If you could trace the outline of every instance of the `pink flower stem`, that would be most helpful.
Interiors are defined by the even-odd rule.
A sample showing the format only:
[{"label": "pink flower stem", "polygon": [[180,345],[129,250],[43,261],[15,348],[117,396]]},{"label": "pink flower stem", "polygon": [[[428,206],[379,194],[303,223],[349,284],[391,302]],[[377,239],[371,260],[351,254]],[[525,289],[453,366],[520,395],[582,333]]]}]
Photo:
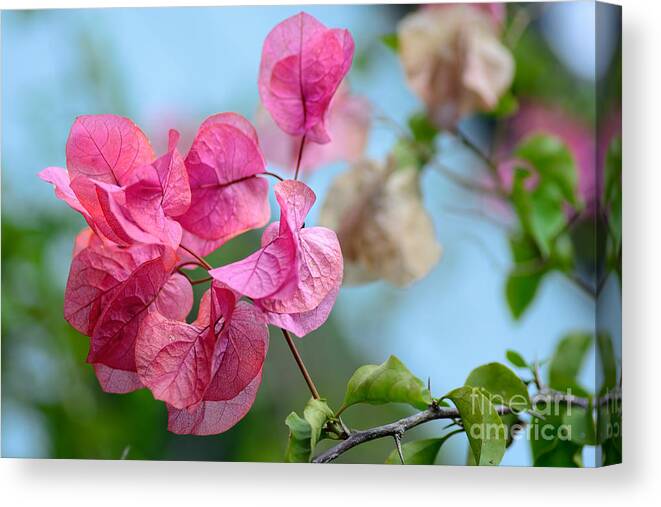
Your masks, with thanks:
[{"label": "pink flower stem", "polygon": [[203,267],[207,270],[213,269],[213,267],[205,260],[197,254],[182,244],[180,244],[180,247],[194,257],[200,264]]},{"label": "pink flower stem", "polygon": [[304,134],[301,139],[300,147],[298,153],[295,171],[294,180],[297,180],[299,174],[302,157],[304,147],[305,143],[306,137]]},{"label": "pink flower stem", "polygon": [[301,372],[305,380],[312,395],[316,399],[320,399],[319,393],[309,373],[306,368],[301,356],[296,347],[288,331],[284,329],[281,329],[284,337]]}]

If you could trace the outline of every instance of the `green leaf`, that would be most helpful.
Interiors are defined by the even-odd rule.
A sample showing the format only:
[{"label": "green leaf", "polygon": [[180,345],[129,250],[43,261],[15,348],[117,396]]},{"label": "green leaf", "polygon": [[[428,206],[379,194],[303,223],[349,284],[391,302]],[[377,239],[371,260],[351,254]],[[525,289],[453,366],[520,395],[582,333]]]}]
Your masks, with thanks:
[{"label": "green leaf", "polygon": [[567,425],[568,429],[569,440],[580,445],[596,445],[596,428],[592,410],[587,410],[580,407],[573,406],[567,408],[563,418],[563,424]]},{"label": "green leaf", "polygon": [[471,372],[465,382],[465,385],[484,389],[488,391],[490,400],[494,405],[504,405],[510,407],[516,412],[520,412],[530,408],[530,400],[528,391],[526,386],[520,378],[512,371],[504,365],[496,362],[494,362],[476,368]]},{"label": "green leaf", "polygon": [[519,104],[517,98],[510,92],[506,92],[500,99],[494,110],[490,111],[489,115],[494,117],[497,119],[504,119],[513,115],[517,112],[519,108]]},{"label": "green leaf", "polygon": [[571,236],[568,234],[563,234],[558,237],[552,246],[551,259],[553,266],[562,271],[570,274],[574,269],[574,247]]},{"label": "green leaf", "polygon": [[571,152],[562,140],[553,136],[543,135],[533,135],[523,140],[516,149],[515,153],[518,158],[528,161],[539,173],[541,185],[552,182],[559,188],[564,199],[575,207],[579,206],[577,191],[578,177],[576,167]]},{"label": "green leaf", "polygon": [[[548,257],[554,249],[561,266],[569,262],[562,255],[567,248],[554,248],[554,244],[567,225],[565,210],[566,202],[577,209],[582,206],[577,195],[577,186],[578,178],[575,163],[570,151],[562,141],[555,137],[543,135],[535,135],[525,139],[517,148],[515,152],[517,157],[529,163],[531,168],[516,170],[512,190],[512,201],[523,228],[527,232],[534,238],[544,256]],[[533,185],[525,185],[533,172],[537,178]]]},{"label": "green leaf", "polygon": [[469,442],[476,465],[498,465],[504,454],[507,440],[506,429],[500,417],[487,397],[478,389],[465,386],[456,389],[444,396],[455,404],[460,414]]},{"label": "green leaf", "polygon": [[549,256],[553,248],[553,243],[566,227],[567,220],[563,206],[564,202],[561,194],[557,187],[549,184],[541,184],[531,193],[530,231],[545,256]]},{"label": "green leaf", "polygon": [[578,384],[577,378],[587,352],[592,342],[592,335],[585,333],[573,333],[564,337],[558,344],[550,363],[549,376],[549,384],[551,388],[564,392],[570,389],[575,396],[589,396],[588,392]]},{"label": "green leaf", "polygon": [[524,275],[518,274],[516,269],[513,269],[508,276],[505,289],[507,302],[512,316],[516,319],[520,318],[533,301],[536,295],[544,273],[540,273],[529,275]]},{"label": "green leaf", "polygon": [[335,416],[324,400],[311,399],[307,404],[304,410],[304,418],[293,412],[286,418],[285,423],[288,427],[290,431],[288,443],[285,455],[285,462],[309,462],[313,451],[320,439],[322,430],[326,422]]},{"label": "green leaf", "polygon": [[417,113],[409,117],[408,124],[414,139],[416,142],[427,145],[431,145],[434,141],[439,131],[436,126],[431,123],[426,113]]},{"label": "green leaf", "polygon": [[514,262],[519,265],[529,265],[534,262],[542,262],[541,253],[533,238],[524,234],[517,234],[510,237],[510,248]]},{"label": "green leaf", "polygon": [[546,182],[542,179],[536,183],[535,189],[529,189],[526,182],[531,176],[530,170],[522,168],[517,168],[514,173],[512,189],[512,199],[515,211],[521,223],[523,230],[532,237],[544,256],[548,256],[551,252],[554,241],[563,230],[566,224],[566,218],[563,206],[563,197],[559,188],[554,184]]},{"label": "green leaf", "polygon": [[393,52],[398,53],[399,51],[399,41],[397,33],[384,34],[380,39],[382,43],[393,51]]},{"label": "green leaf", "polygon": [[527,363],[521,354],[513,350],[509,349],[506,352],[506,357],[509,362],[513,365],[520,368],[527,368],[528,364]]},{"label": "green leaf", "polygon": [[287,448],[285,452],[285,462],[294,463],[309,462],[312,450],[310,445],[312,429],[309,423],[293,411],[285,420],[285,424],[289,427],[289,436]]},{"label": "green leaf", "polygon": [[621,242],[621,222],[622,200],[622,152],[621,139],[618,137],[612,140],[607,151],[604,170],[604,179],[603,202],[610,212],[608,218],[610,230],[618,244]]},{"label": "green leaf", "polygon": [[407,138],[402,138],[396,142],[391,152],[391,156],[397,169],[409,169],[414,168],[418,170],[422,169],[426,162],[421,155],[414,142]]},{"label": "green leaf", "polygon": [[534,467],[552,467],[575,468],[582,466],[582,456],[581,458],[582,447],[570,441],[558,441],[556,446],[549,452],[544,454],[534,461]]},{"label": "green leaf", "polygon": [[514,439],[520,432],[524,430],[525,422],[520,419],[518,414],[511,413],[509,414],[504,414],[500,416],[503,423],[506,429],[507,440],[506,444],[506,448],[508,448],[514,443]]},{"label": "green leaf", "polygon": [[597,414],[597,440],[601,444],[602,454],[602,464],[606,465],[620,463],[622,459],[622,405],[620,400],[610,400],[608,403],[602,404],[598,407]]},{"label": "green leaf", "polygon": [[[404,463],[407,465],[434,465],[438,452],[445,441],[450,437],[455,434],[463,432],[463,430],[456,430],[442,437],[425,439],[415,441],[402,445],[402,453],[404,457]],[[385,462],[387,464],[401,464],[399,454],[395,448],[389,455]]]},{"label": "green leaf", "polygon": [[432,397],[423,382],[412,374],[396,356],[390,356],[382,365],[366,365],[361,367],[353,374],[348,383],[344,400],[343,407],[347,407],[359,403],[366,403],[375,405],[389,403],[407,403],[418,409],[425,409],[432,403]]},{"label": "green leaf", "polygon": [[573,442],[571,438],[573,432],[570,425],[574,422],[567,414],[567,406],[554,403],[539,403],[534,407],[544,418],[533,417],[530,424],[529,435],[534,467],[574,467],[581,466],[581,455],[582,445]]},{"label": "green leaf", "polygon": [[551,253],[553,242],[562,231],[566,223],[562,198],[557,188],[549,185],[539,185],[535,190],[529,191],[525,185],[525,180],[529,177],[521,170],[517,170],[514,181],[512,195],[515,210],[525,232],[533,238],[541,253],[546,257]]},{"label": "green leaf", "polygon": [[611,338],[608,333],[602,332],[597,335],[597,348],[600,359],[600,370],[598,373],[598,378],[602,378],[602,382],[600,390],[600,395],[603,395],[617,386],[617,368],[615,354]]},{"label": "green leaf", "polygon": [[311,425],[311,434],[310,438],[312,451],[314,449],[320,438],[321,433],[324,423],[335,416],[333,412],[324,400],[316,399],[310,399],[305,408],[304,409],[304,419]]},{"label": "green leaf", "polygon": [[543,278],[548,272],[535,241],[527,235],[517,235],[510,238],[510,245],[515,266],[511,269],[506,282],[505,292],[508,305],[514,319],[520,318],[533,301]]}]

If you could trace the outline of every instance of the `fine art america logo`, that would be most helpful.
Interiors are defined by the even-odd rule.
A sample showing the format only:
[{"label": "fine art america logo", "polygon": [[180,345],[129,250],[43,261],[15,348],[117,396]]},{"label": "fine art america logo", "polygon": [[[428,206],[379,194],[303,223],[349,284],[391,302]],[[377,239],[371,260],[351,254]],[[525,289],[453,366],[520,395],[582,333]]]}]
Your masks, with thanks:
[{"label": "fine art america logo", "polygon": [[[586,414],[589,407],[574,404],[571,400],[576,400],[570,387],[564,392],[556,392],[533,399],[531,408],[529,399],[521,395],[514,395],[510,399],[493,393],[487,399],[479,388],[473,388],[471,394],[471,408],[473,413],[485,414],[497,407],[508,407],[508,413],[518,416],[528,412],[533,419],[528,422],[519,417],[510,425],[497,422],[477,424],[472,424],[469,429],[471,437],[478,439],[500,439],[504,438],[508,441],[524,438],[531,440],[545,440],[549,441],[557,439],[567,441],[572,440],[572,431],[579,431],[574,426],[578,418]],[[608,393],[594,402],[598,405],[598,418],[605,421],[597,426],[604,438],[618,438],[621,430],[620,424],[611,416],[620,412],[622,406],[615,401],[620,397],[615,393]]]}]

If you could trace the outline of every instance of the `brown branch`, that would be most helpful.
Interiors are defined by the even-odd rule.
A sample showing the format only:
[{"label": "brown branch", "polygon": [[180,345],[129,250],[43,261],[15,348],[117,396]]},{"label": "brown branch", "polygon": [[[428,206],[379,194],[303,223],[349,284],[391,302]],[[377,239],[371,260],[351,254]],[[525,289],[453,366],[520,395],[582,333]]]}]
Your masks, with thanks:
[{"label": "brown branch", "polygon": [[[443,407],[432,404],[428,409],[388,424],[360,431],[353,432],[344,440],[335,446],[319,455],[312,460],[313,463],[328,463],[334,460],[347,451],[366,442],[386,437],[396,438],[413,428],[430,421],[442,419],[456,419],[462,417],[455,407]],[[538,394],[532,398],[533,406],[542,402],[552,402],[565,403],[584,408],[588,408],[591,400],[553,391],[547,391]],[[494,408],[499,415],[509,414],[515,412],[509,407],[500,405]]]}]

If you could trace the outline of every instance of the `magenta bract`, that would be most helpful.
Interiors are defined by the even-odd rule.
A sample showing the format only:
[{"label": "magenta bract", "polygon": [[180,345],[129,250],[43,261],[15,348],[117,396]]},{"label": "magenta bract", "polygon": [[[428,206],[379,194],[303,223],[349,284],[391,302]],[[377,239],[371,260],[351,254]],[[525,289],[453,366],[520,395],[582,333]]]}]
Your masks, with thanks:
[{"label": "magenta bract", "polygon": [[133,170],[141,165],[150,164],[156,157],[146,136],[131,120],[115,115],[89,115],[77,117],[72,127],[66,146],[66,156],[67,166],[71,180],[80,175],[101,182],[122,185],[126,183]]},{"label": "magenta bract", "polygon": [[[142,321],[153,311],[165,312],[169,318],[177,318],[189,312],[193,301],[191,283],[180,281],[179,274],[171,275],[164,265],[161,257],[142,263],[119,287],[99,317],[92,334],[88,362],[103,364],[112,368],[136,372],[135,343]],[[174,289],[168,284],[176,284]]]},{"label": "magenta bract", "polygon": [[251,297],[266,313],[269,321],[302,336],[315,329],[325,322],[342,280],[343,266],[341,250],[335,232],[322,227],[303,228],[305,217],[315,201],[315,196],[311,189],[301,182],[288,180],[275,185],[275,194],[281,209],[280,222],[269,225],[262,237],[262,248],[245,259],[210,271],[213,277],[239,293]]},{"label": "magenta bract", "polygon": [[353,38],[347,30],[329,29],[313,17],[303,12],[282,21],[269,33],[264,42],[258,80],[260,96],[263,104],[279,127],[292,136],[306,135],[307,140],[322,144],[330,141],[326,126],[326,114],[332,98],[351,66],[354,50]]},{"label": "magenta bract", "polygon": [[143,320],[136,345],[137,370],[141,381],[152,390],[155,397],[164,401],[173,409],[195,410],[201,401],[225,401],[233,399],[245,389],[261,371],[268,345],[268,330],[265,317],[255,306],[246,302],[237,302],[233,292],[214,284],[201,301],[198,317],[193,324],[164,317],[157,312],[152,312]]},{"label": "magenta bract", "polygon": [[[82,215],[89,226],[76,236],[64,300],[64,317],[74,328],[91,338],[87,361],[92,364],[103,391],[123,394],[145,387],[167,405],[170,432],[203,435],[220,433],[232,427],[250,410],[261,382],[271,322],[302,336],[320,326],[328,317],[342,280],[342,256],[335,232],[321,227],[305,228],[305,220],[316,196],[304,183],[286,180],[274,187],[281,212],[280,220],[263,231],[261,249],[239,262],[213,270],[213,283],[201,299],[196,321],[186,322],[194,302],[192,284],[183,269],[210,266],[202,258],[242,232],[266,225],[270,217],[267,180],[263,177],[266,167],[255,129],[245,118],[232,112],[210,116],[202,123],[185,158],[178,150],[179,132],[170,129],[167,152],[157,158],[145,134],[130,120],[114,115],[81,116],[73,123],[66,147],[67,168],[47,167],[38,176],[55,187],[56,196]],[[265,41],[259,89],[266,106],[283,129],[321,144],[329,141],[325,125],[328,106],[351,63],[354,43],[345,30],[328,29],[303,13],[280,24]],[[335,151],[346,153],[347,140],[339,136]]]},{"label": "magenta bract", "polygon": [[[209,118],[201,125],[185,161],[190,184],[193,205],[178,219],[193,241],[210,244],[217,247],[224,242],[248,230],[263,226],[268,220],[270,212],[268,201],[268,182],[257,176],[265,171],[265,163],[259,147],[254,129],[246,119],[234,113],[222,113]],[[185,243],[189,249],[196,246]]]}]

